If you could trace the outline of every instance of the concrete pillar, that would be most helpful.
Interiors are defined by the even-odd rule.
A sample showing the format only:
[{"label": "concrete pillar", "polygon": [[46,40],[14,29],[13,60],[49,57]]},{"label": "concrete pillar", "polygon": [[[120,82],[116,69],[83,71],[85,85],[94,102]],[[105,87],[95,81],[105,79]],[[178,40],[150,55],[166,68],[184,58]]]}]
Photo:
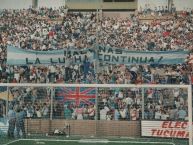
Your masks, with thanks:
[{"label": "concrete pillar", "polygon": [[32,0],[32,8],[37,8],[38,6],[38,0]]}]

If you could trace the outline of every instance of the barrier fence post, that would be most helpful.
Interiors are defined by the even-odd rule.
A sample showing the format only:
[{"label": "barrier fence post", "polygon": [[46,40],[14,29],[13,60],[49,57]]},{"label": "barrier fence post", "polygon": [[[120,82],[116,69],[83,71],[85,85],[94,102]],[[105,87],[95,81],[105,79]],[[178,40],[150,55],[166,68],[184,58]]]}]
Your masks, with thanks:
[{"label": "barrier fence post", "polygon": [[145,103],[144,99],[144,95],[145,91],[143,87],[142,89],[142,119],[144,119],[144,109],[145,111],[144,106],[144,101]]},{"label": "barrier fence post", "polygon": [[51,102],[50,106],[51,104],[50,108],[51,106],[50,111],[50,120],[54,119],[53,118],[53,100],[54,94],[55,90],[54,92],[54,87],[51,87],[51,97],[50,104]]},{"label": "barrier fence post", "polygon": [[193,141],[192,140],[192,134],[193,136],[192,129],[192,85],[189,85],[188,88],[188,111],[189,125],[189,145],[192,145]]}]

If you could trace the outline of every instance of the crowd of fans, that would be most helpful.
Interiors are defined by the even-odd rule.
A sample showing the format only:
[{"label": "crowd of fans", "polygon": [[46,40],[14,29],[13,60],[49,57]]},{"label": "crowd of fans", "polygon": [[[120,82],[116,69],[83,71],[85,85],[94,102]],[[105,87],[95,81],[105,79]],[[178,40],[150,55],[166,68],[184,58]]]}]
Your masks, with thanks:
[{"label": "crowd of fans", "polygon": [[143,118],[149,120],[188,120],[188,113],[187,90],[181,88],[167,89],[169,88],[157,89],[159,88],[154,89],[152,88],[144,89],[144,103],[142,97],[142,89],[136,88],[102,88],[98,88],[98,103],[90,103],[80,100],[80,104],[76,104],[75,100],[67,101],[66,100],[64,95],[63,99],[59,99],[60,96],[55,91],[55,96],[51,102],[52,89],[48,87],[15,87],[11,88],[10,87],[11,101],[9,104],[9,108],[16,110],[21,107],[25,114],[25,118],[36,118],[43,119],[50,118],[57,119],[80,120],[92,120],[97,119],[104,120],[139,120]]},{"label": "crowd of fans", "polygon": [[[89,104],[80,102],[81,104],[82,105],[78,105],[73,101],[69,103],[69,102],[64,101],[65,97],[63,97],[63,99],[58,100],[58,96],[59,97],[55,91],[55,97],[53,98],[53,102],[51,102],[51,96],[52,92],[51,88],[45,87],[40,87],[42,88],[36,87],[14,87],[10,89],[11,98],[13,98],[9,104],[9,105],[13,110],[17,110],[18,107],[23,108],[25,115],[26,118],[50,118],[50,117],[54,119],[72,119],[83,120],[81,119],[88,120],[94,120],[96,115],[96,108],[95,104]],[[52,103],[52,108],[51,106]]]},{"label": "crowd of fans", "polygon": [[[102,89],[99,92],[100,106],[99,104],[100,112],[100,119],[103,120],[139,120],[143,118],[149,120],[147,119],[154,120],[187,120],[187,91],[186,91],[182,89],[156,89],[148,88],[150,89],[145,89],[144,98],[145,98],[143,103],[142,100],[142,90],[140,89],[135,88],[129,89],[120,89],[120,88],[115,90],[111,89],[108,90]],[[144,104],[144,106],[141,105]]]},{"label": "crowd of fans", "polygon": [[[192,57],[193,47],[193,10],[188,10],[181,13],[177,13],[174,7],[170,14],[165,7],[152,10],[147,8],[137,14],[130,14],[127,18],[107,17],[98,17],[95,12],[90,13],[68,12],[62,7],[56,10],[45,8],[36,9],[10,10],[1,10],[0,15],[0,82],[21,83],[99,83],[112,84],[112,83],[121,84],[189,84],[193,82],[193,65],[189,62]],[[183,64],[169,65],[122,65],[104,64],[100,63],[96,70],[94,63],[86,60],[81,64],[47,65],[32,66],[34,65],[18,66],[6,65],[7,55],[7,45],[12,45],[27,50],[49,51],[52,50],[69,49],[73,48],[78,50],[86,48],[95,49],[96,44],[120,48],[125,50],[142,51],[160,51],[185,50],[190,52]],[[101,103],[98,106],[100,112],[99,116],[101,120],[137,120],[142,118],[142,101],[141,90],[130,90],[126,89],[120,90],[107,90],[99,90],[99,98]],[[187,116],[187,95],[183,90],[179,90],[177,97],[170,89],[158,90],[154,90],[148,89],[145,95],[146,99],[145,101],[144,116],[145,119],[185,119]],[[32,90],[24,90],[20,89],[12,92],[15,99],[24,98],[23,103],[21,100],[13,101],[15,105],[22,105],[26,111],[29,118],[34,117],[42,118],[50,116],[50,102],[44,100],[50,100],[50,96],[48,92],[43,90],[45,96],[37,93],[42,91]],[[96,115],[96,106],[86,104],[80,107],[72,104],[67,106],[56,101],[53,107],[53,118],[63,117],[67,119],[95,119]],[[152,21],[143,21],[140,17],[148,14],[152,15],[157,14],[160,16],[165,15],[170,16],[163,19],[152,19]],[[28,91],[32,94],[21,98],[21,94],[28,94]],[[42,102],[37,102],[42,99],[44,98]],[[29,102],[24,100],[28,98]],[[151,91],[151,95],[147,94]]]},{"label": "crowd of fans", "polygon": [[[99,19],[99,25],[97,25],[97,18],[95,13],[65,13],[63,8],[56,10],[43,8],[36,10],[31,9],[25,10],[3,10],[1,13],[0,25],[1,29],[0,42],[0,60],[1,64],[0,69],[0,82],[28,82],[47,83],[52,82],[92,83],[99,79],[98,83],[136,83],[140,82],[147,83],[189,83],[192,72],[191,64],[188,64],[188,58],[191,57],[191,52],[184,64],[174,65],[175,66],[163,65],[156,66],[154,65],[143,65],[133,66],[112,65],[99,64],[105,67],[99,68],[98,75],[95,75],[94,66],[92,62],[76,65],[67,64],[58,66],[10,66],[6,65],[6,48],[8,44],[27,50],[37,50],[44,51],[60,49],[67,49],[74,48],[78,49],[89,48],[94,48],[97,42],[102,45],[137,51],[157,51],[180,50],[187,50],[192,52],[193,46],[191,41],[193,37],[192,32],[193,28],[192,21],[192,12],[177,14],[166,20],[156,19],[150,22],[144,22],[138,18],[141,15],[131,15],[127,18],[117,18],[103,17]],[[118,72],[122,69],[121,73]]]}]

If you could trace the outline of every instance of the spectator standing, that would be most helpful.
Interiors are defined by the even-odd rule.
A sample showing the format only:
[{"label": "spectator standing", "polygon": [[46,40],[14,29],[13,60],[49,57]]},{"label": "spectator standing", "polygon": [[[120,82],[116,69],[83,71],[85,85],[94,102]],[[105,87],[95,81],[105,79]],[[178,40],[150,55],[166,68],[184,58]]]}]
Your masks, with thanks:
[{"label": "spectator standing", "polygon": [[13,109],[13,107],[10,107],[9,111],[8,112],[8,120],[9,124],[8,131],[8,137],[10,138],[14,138],[14,134],[16,119],[16,113]]},{"label": "spectator standing", "polygon": [[178,119],[183,121],[184,119],[185,121],[185,117],[187,116],[187,113],[183,107],[180,107],[177,113]]},{"label": "spectator standing", "polygon": [[104,106],[100,111],[100,120],[107,120],[107,113],[111,110],[106,106]]},{"label": "spectator standing", "polygon": [[95,114],[95,109],[94,105],[90,105],[88,111],[88,115],[90,120],[94,120]]},{"label": "spectator standing", "polygon": [[71,111],[69,104],[68,106],[64,106],[64,119],[68,119],[68,120],[72,119],[72,109]]},{"label": "spectator standing", "polygon": [[49,113],[48,115],[49,112],[49,109],[46,103],[44,103],[44,105],[42,109],[42,117],[44,118],[48,118]]},{"label": "spectator standing", "polygon": [[136,121],[138,116],[139,116],[137,113],[137,112],[136,108],[132,108],[134,109],[131,109],[130,113],[132,122],[133,121]]},{"label": "spectator standing", "polygon": [[24,122],[25,116],[26,116],[24,111],[23,108],[18,107],[16,111],[16,132],[17,138],[18,138],[22,137],[20,136],[20,131],[22,132],[22,136],[24,139],[26,137],[25,130]]},{"label": "spectator standing", "polygon": [[161,110],[157,109],[155,111],[155,118],[156,120],[160,120],[161,118]]},{"label": "spectator standing", "polygon": [[118,109],[115,109],[114,112],[114,120],[118,121],[120,117],[120,114]]},{"label": "spectator standing", "polygon": [[177,114],[178,109],[177,111],[175,104],[173,107],[169,109],[169,118],[170,120],[174,120],[178,117],[176,116]]},{"label": "spectator standing", "polygon": [[77,119],[78,120],[83,120],[83,112],[84,108],[82,107],[77,107],[75,111],[76,111]]}]

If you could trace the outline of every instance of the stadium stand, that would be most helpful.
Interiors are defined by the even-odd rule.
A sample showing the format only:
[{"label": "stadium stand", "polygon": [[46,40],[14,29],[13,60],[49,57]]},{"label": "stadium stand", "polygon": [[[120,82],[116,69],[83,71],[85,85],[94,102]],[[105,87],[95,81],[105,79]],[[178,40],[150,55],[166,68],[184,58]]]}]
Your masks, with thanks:
[{"label": "stadium stand", "polygon": [[[96,13],[64,13],[64,8],[62,7],[56,10],[46,8],[22,10],[3,10],[1,18],[1,61],[1,69],[0,74],[1,78],[1,82],[28,83],[62,83],[66,82],[75,83],[95,83],[97,78],[98,83],[136,84],[140,83],[171,84],[189,84],[192,71],[192,64],[188,64],[188,58],[186,63],[170,66],[172,65],[133,65],[129,66],[121,65],[104,65],[104,68],[97,74],[98,78],[95,77],[94,63],[71,65],[35,66],[10,66],[6,65],[6,49],[7,45],[12,45],[27,50],[36,50],[45,51],[63,49],[69,49],[73,48],[78,49],[93,47],[96,42],[96,21],[97,23]],[[144,10],[143,12],[137,15],[131,15],[127,18],[120,19],[104,17],[100,20],[99,43],[100,44],[113,47],[117,47],[128,50],[143,51],[154,51],[185,50],[192,52],[192,34],[191,32],[193,28],[192,23],[192,12],[174,13],[171,14],[163,10],[156,12],[165,15],[170,15],[170,18],[165,20],[152,18],[152,21],[143,23],[140,17],[146,15],[151,18],[151,10],[146,11]],[[134,95],[132,99],[136,99],[138,95]],[[147,107],[151,109],[152,104]],[[25,19],[20,19],[20,17],[25,17]],[[90,68],[85,71],[86,67]],[[125,94],[124,98],[128,96]],[[129,99],[132,103],[134,101]]]},{"label": "stadium stand", "polygon": [[[127,17],[109,17],[106,15],[98,17],[96,12],[67,12],[65,6],[58,9],[46,8],[42,7],[37,9],[32,8],[16,10],[3,9],[0,14],[0,83],[50,83],[91,84],[172,84],[193,84],[193,64],[192,60],[193,56],[193,10],[189,9],[178,13],[174,7],[169,11],[167,7],[157,7],[153,10],[147,7],[133,13],[129,13]],[[82,120],[111,120],[134,121],[142,119],[142,105],[144,105],[144,119],[149,120],[178,120],[182,121],[188,120],[188,105],[187,90],[177,88],[173,89],[168,88],[162,89],[145,88],[145,104],[142,103],[141,89],[133,89],[129,88],[119,89],[98,89],[98,107],[96,107],[92,99],[89,103],[77,104],[69,104],[61,103],[57,100],[60,96],[53,101],[53,107],[50,103],[51,97],[51,92],[50,88],[28,87],[13,87],[8,90],[13,98],[8,104],[16,110],[23,108],[27,119],[31,119],[50,118],[51,112],[53,119]],[[94,51],[99,45],[114,48],[119,48],[125,51],[146,52],[152,52],[154,51],[167,53],[173,51],[188,51],[187,57],[184,63],[175,64],[171,65],[167,64],[130,64],[132,65],[118,64],[100,63],[96,72],[96,64],[86,55],[84,62],[79,64],[65,63],[65,65],[8,65],[7,62],[7,50],[10,45],[26,51],[37,51],[46,52],[54,50],[71,50],[84,51],[86,47]],[[6,104],[5,100],[1,99],[0,106],[0,116],[6,116],[5,108]],[[67,59],[71,60],[73,56],[68,54]],[[100,115],[96,114],[97,108]],[[57,92],[63,92],[59,88]]]}]

